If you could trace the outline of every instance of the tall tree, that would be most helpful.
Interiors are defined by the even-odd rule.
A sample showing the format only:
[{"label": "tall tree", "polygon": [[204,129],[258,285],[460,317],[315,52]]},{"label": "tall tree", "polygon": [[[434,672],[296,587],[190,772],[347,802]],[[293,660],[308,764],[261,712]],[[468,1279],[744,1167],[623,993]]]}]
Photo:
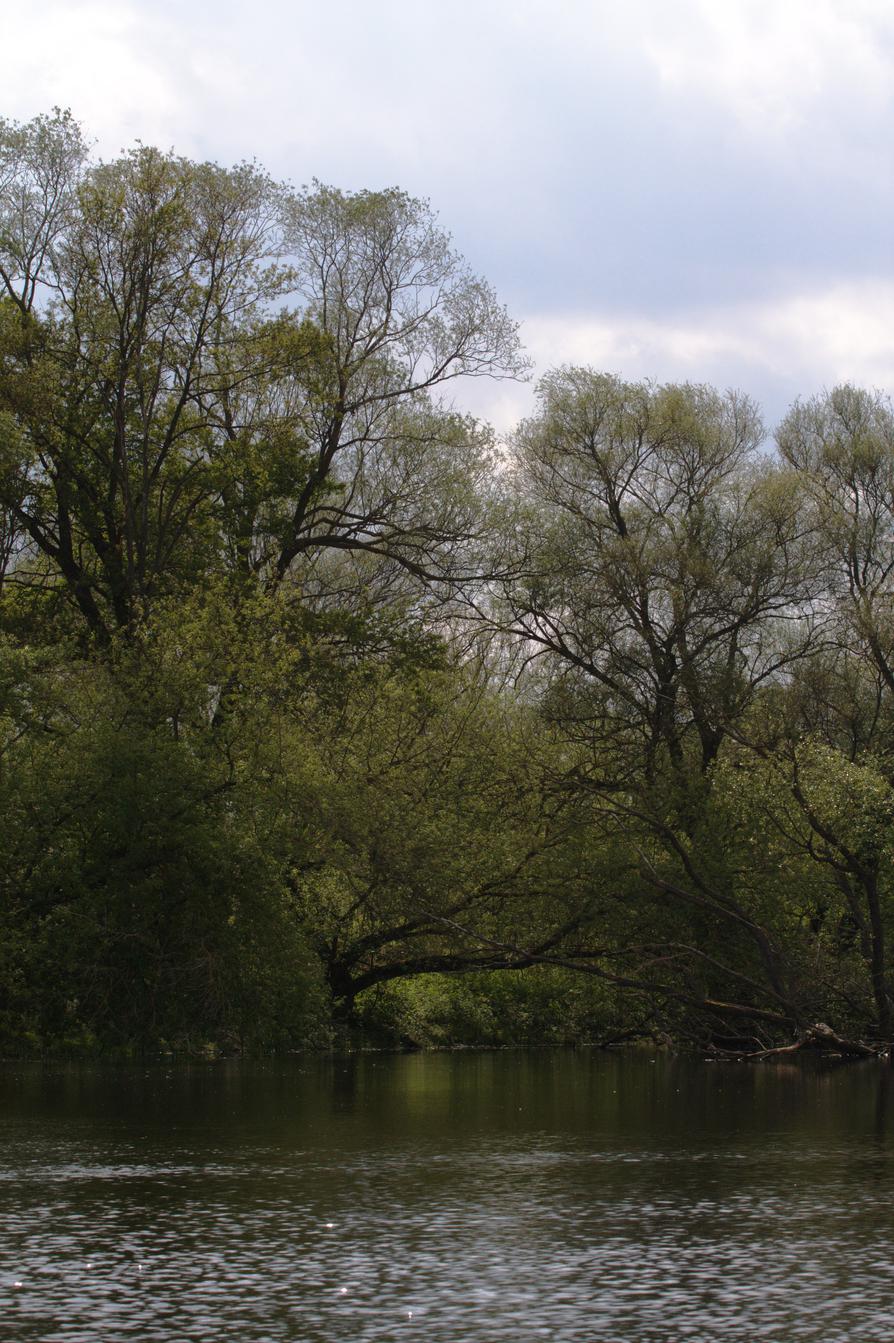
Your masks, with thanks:
[{"label": "tall tree", "polygon": [[327,551],[362,551],[395,564],[425,583],[444,583],[479,568],[481,521],[477,487],[484,484],[491,454],[488,433],[436,401],[437,388],[459,376],[515,376],[524,371],[515,325],[452,249],[426,205],[395,191],[346,195],[319,185],[296,195],[250,164],[226,170],[141,147],[110,163],[89,163],[76,123],[59,113],[22,126],[0,126],[0,278],[7,294],[0,310],[0,413],[5,414],[0,483],[3,505],[56,572],[93,634],[101,640],[142,617],[159,594],[227,564],[274,590],[298,572],[306,588]]},{"label": "tall tree", "polygon": [[[540,385],[540,410],[516,435],[514,479],[524,506],[515,533],[526,575],[503,584],[492,620],[515,641],[518,654],[539,670],[534,681],[542,708],[575,747],[575,757],[555,785],[591,797],[593,823],[609,843],[622,845],[638,874],[639,894],[616,925],[631,979],[653,980],[662,963],[693,1004],[703,975],[714,981],[703,997],[718,999],[718,975],[729,987],[739,966],[769,1018],[793,1020],[798,1010],[769,922],[739,894],[709,806],[712,765],[756,698],[809,650],[816,622],[811,606],[811,572],[802,538],[797,481],[760,454],[763,426],[748,399],[704,387],[631,384],[581,367],[555,371]],[[668,961],[659,956],[650,926],[678,947]]]},{"label": "tall tree", "polygon": [[632,384],[579,367],[554,372],[540,385],[540,413],[522,425],[516,437],[515,483],[528,511],[518,526],[528,575],[502,587],[501,623],[534,655],[542,654],[550,669],[553,699],[593,714],[603,732],[628,748],[616,760],[634,760],[636,769],[651,779],[663,760],[676,769],[710,766],[729,728],[760,687],[804,648],[786,637],[788,627],[803,633],[808,588],[799,537],[795,481],[758,454],[764,431],[754,406],[744,398],[698,386]]},{"label": "tall tree", "polygon": [[307,438],[313,452],[310,469],[272,560],[272,580],[279,583],[297,560],[331,546],[391,557],[420,579],[438,581],[479,568],[483,539],[479,500],[490,465],[490,437],[467,419],[444,410],[435,395],[456,378],[522,376],[528,367],[519,350],[517,329],[486,283],[474,276],[454,250],[426,204],[395,190],[348,195],[320,185],[287,202],[285,238],[294,259],[302,308],[326,335],[325,381],[319,397],[307,406]]},{"label": "tall tree", "polygon": [[[201,549],[210,543],[204,509],[216,490],[213,409],[222,392],[220,348],[226,347],[229,382],[246,377],[246,348],[236,352],[238,338],[284,288],[281,272],[269,264],[279,252],[278,195],[265,175],[249,165],[229,172],[140,148],[112,163],[85,166],[82,155],[62,152],[74,135],[69,117],[63,115],[6,133],[8,169],[0,203],[4,247],[0,259],[8,297],[3,324],[0,399],[17,426],[21,457],[5,464],[4,497],[15,518],[60,574],[91,631],[100,638],[138,618],[161,586],[201,567]],[[35,159],[46,173],[46,161],[62,163],[68,175],[52,211],[22,209]],[[22,477],[30,488],[21,498]]]},{"label": "tall tree", "polygon": [[887,696],[894,695],[894,422],[894,409],[883,395],[844,385],[826,395],[796,404],[779,427],[778,440],[783,458],[796,472],[812,505],[810,521],[816,550],[816,565],[821,571],[837,625],[840,645],[859,649],[880,675]]}]

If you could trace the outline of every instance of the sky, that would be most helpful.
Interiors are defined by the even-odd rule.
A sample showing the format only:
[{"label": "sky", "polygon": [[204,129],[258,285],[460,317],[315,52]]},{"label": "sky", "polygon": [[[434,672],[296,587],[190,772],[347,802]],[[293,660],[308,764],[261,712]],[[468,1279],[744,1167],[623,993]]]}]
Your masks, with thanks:
[{"label": "sky", "polygon": [[517,321],[536,370],[533,383],[464,386],[461,403],[505,431],[534,408],[536,376],[561,363],[582,363],[629,378],[705,382],[746,391],[759,402],[771,429],[792,402],[846,380],[894,393],[894,6],[887,0],[429,0],[34,0],[27,6],[5,0],[2,28],[6,53],[0,115],[21,121],[56,106],[70,107],[105,158],[138,140],[227,164],[250,157],[298,185],[317,179],[347,189],[395,186],[429,200],[471,267],[490,281]]}]

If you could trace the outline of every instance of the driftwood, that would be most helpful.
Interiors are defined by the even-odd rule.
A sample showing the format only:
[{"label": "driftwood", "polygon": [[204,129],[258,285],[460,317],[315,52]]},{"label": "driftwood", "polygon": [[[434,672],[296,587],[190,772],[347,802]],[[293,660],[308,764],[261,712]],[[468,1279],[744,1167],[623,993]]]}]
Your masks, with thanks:
[{"label": "driftwood", "polygon": [[819,1022],[809,1027],[797,1041],[789,1045],[761,1050],[738,1055],[741,1059],[758,1060],[788,1055],[807,1050],[815,1050],[852,1058],[878,1058],[887,1053],[889,1045],[871,1046],[862,1041],[849,1040],[840,1036],[825,1023]]}]

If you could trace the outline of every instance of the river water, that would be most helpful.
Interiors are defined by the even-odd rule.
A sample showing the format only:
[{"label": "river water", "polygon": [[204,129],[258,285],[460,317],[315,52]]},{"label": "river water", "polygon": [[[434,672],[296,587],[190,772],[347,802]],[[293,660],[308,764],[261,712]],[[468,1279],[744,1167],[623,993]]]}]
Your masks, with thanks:
[{"label": "river water", "polygon": [[807,1066],[709,1064],[637,1054],[507,1052],[387,1056],[164,1068],[7,1066],[0,1070],[0,1339],[91,1343],[95,1340],[334,1343],[526,1343],[547,1338],[572,1343],[816,1341],[891,1342],[894,1330],[894,1073],[878,1064]]}]

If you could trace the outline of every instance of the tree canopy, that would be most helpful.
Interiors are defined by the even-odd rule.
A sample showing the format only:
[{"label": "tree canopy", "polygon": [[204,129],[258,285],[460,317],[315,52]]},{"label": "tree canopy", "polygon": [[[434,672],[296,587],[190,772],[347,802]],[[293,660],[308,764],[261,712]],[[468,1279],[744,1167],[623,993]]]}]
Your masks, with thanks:
[{"label": "tree canopy", "polygon": [[273,181],[253,163],[226,170],[141,146],[115,161],[93,163],[69,114],[56,114],[23,126],[3,124],[0,191],[0,411],[3,427],[0,490],[8,521],[48,584],[59,583],[93,638],[103,641],[147,615],[155,599],[223,569],[273,590],[287,580],[327,587],[325,555],[359,551],[437,588],[476,571],[490,439],[486,431],[437,400],[440,387],[458,377],[517,376],[524,368],[516,328],[490,290],[456,255],[426,204],[395,190],[348,195],[318,184],[299,193]]},{"label": "tree canopy", "polygon": [[539,381],[535,411],[505,439],[456,407],[463,378],[527,376],[517,325],[454,248],[429,206],[396,189],[347,193],[318,183],[296,190],[250,162],[227,169],[144,146],[99,162],[68,112],[0,124],[0,806],[0,1039],[7,1048],[292,1048],[362,1028],[387,1039],[489,1038],[666,1039],[745,1054],[833,1039],[867,1051],[891,1043],[894,793],[894,409],[883,394],[846,386],[792,407],[772,443],[751,400],[699,384],[635,383],[585,366],[555,368]]}]

